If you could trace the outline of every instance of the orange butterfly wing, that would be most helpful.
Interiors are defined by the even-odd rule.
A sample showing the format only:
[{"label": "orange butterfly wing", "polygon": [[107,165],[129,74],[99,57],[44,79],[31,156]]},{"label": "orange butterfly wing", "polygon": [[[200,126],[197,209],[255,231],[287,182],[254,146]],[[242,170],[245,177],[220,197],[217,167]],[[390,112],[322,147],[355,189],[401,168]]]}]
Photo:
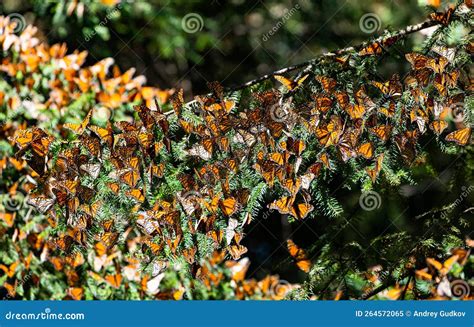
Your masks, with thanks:
[{"label": "orange butterfly wing", "polygon": [[470,127],[467,127],[462,129],[454,131],[446,136],[446,140],[449,141],[454,142],[458,144],[463,146],[467,144],[470,139],[472,131]]},{"label": "orange butterfly wing", "polygon": [[122,280],[122,276],[119,272],[119,274],[109,275],[106,276],[105,279],[111,286],[115,288],[119,288],[121,286]]},{"label": "orange butterfly wing", "polygon": [[297,246],[291,239],[287,239],[287,247],[290,254],[295,260],[298,267],[303,271],[307,273],[309,273],[310,269],[312,265],[311,261],[309,260],[305,251]]}]

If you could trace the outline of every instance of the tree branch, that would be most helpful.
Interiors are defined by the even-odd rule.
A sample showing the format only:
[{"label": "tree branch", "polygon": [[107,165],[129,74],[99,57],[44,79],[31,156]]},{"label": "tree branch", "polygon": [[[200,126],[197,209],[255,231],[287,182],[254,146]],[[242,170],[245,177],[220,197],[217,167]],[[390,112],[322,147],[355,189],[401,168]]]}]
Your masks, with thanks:
[{"label": "tree branch", "polygon": [[301,63],[288,67],[277,70],[240,85],[225,88],[226,91],[237,91],[259,83],[271,78],[275,75],[285,74],[286,73],[303,68],[307,69],[321,59],[343,55],[351,52],[358,51],[370,45],[370,44],[383,42],[390,38],[401,38],[411,34],[440,24],[439,22],[428,20],[426,21],[415,25],[411,25],[401,30],[395,32],[390,35],[378,37],[374,40],[364,42],[356,46],[352,46],[337,50],[337,51],[325,53],[317,57]]}]

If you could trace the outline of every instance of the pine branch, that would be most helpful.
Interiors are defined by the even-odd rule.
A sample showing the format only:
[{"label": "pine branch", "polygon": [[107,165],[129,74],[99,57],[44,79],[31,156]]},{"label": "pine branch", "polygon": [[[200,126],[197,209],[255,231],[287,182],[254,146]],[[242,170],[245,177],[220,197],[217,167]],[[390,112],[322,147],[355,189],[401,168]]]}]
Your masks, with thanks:
[{"label": "pine branch", "polygon": [[[364,42],[358,45],[344,48],[333,52],[329,52],[301,63],[274,71],[270,73],[249,81],[243,84],[224,88],[226,92],[238,91],[262,82],[271,78],[276,75],[285,74],[296,70],[303,69],[303,72],[311,71],[314,65],[319,61],[326,58],[330,58],[343,55],[352,52],[358,51],[374,43],[382,43],[390,38],[399,39],[422,30],[441,24],[440,22],[429,20],[426,21],[418,24],[408,26],[389,35],[379,37],[374,40]],[[175,114],[173,110],[166,112],[163,114],[167,116]],[[193,100],[185,104],[187,106],[193,105],[197,100]],[[208,97],[211,94],[207,94]]]}]

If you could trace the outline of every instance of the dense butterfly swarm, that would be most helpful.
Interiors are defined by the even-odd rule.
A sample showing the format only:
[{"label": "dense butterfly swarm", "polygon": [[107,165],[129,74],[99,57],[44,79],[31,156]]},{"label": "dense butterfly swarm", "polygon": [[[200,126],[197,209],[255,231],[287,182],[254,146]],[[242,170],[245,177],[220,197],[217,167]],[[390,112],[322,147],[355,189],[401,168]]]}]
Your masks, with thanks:
[{"label": "dense butterfly swarm", "polygon": [[[461,5],[429,17],[440,26],[426,42],[426,51],[404,55],[412,69],[402,77],[394,75],[387,81],[376,79],[375,59],[386,52],[404,37],[390,37],[337,56],[324,56],[310,69],[303,70],[294,78],[275,75],[276,84],[269,80],[239,91],[227,92],[217,83],[209,83],[210,93],[185,104],[182,90],[165,91],[146,86],[143,77],[134,77],[133,69],[123,73],[113,66],[113,59],[105,59],[90,67],[82,67],[88,52],[67,53],[65,44],[49,46],[35,38],[36,27],[29,26],[17,36],[7,18],[0,17],[0,44],[3,50],[0,67],[1,158],[0,162],[2,206],[0,213],[0,280],[6,298],[41,299],[211,299],[356,298],[330,283],[323,297],[311,282],[295,286],[270,275],[260,281],[245,278],[250,262],[245,256],[248,250],[242,243],[244,227],[268,209],[286,216],[289,222],[342,215],[341,209],[328,194],[328,183],[335,171],[343,172],[353,185],[368,191],[385,180],[410,179],[398,169],[419,164],[420,138],[430,133],[444,151],[455,152],[470,144],[470,115],[465,114],[463,121],[453,120],[453,111],[472,109],[472,84],[465,69],[472,61],[473,43],[468,37],[454,47],[445,47],[444,34],[454,24],[462,24],[470,30],[472,19],[471,9]],[[435,258],[413,260],[414,256],[403,258],[392,283],[368,298],[449,298],[453,296],[443,285],[452,278],[463,276],[463,267],[473,260],[470,251],[473,241],[467,240],[465,244]],[[324,253],[315,258],[288,238],[288,252],[297,266],[314,280],[327,283],[315,270],[324,260]],[[359,299],[385,284],[387,273],[381,265],[351,274],[361,280]],[[407,279],[406,271],[415,273]]]}]

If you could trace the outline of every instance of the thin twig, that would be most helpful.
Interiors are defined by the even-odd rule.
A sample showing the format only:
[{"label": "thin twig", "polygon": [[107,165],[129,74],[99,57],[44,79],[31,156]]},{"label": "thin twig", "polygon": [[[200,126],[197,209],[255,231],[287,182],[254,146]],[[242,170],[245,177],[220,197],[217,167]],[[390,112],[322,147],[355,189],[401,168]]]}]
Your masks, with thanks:
[{"label": "thin twig", "polygon": [[[274,71],[270,73],[249,81],[243,84],[236,86],[223,88],[227,92],[238,91],[262,82],[271,78],[276,75],[285,74],[300,69],[304,68],[304,71],[310,71],[315,63],[325,58],[339,56],[365,48],[371,44],[383,42],[391,38],[395,38],[399,39],[408,35],[440,24],[439,22],[428,20],[426,21],[415,25],[411,25],[390,35],[379,37],[371,41],[367,41],[355,46],[348,47],[332,52],[325,53],[317,57],[301,63]],[[173,115],[175,110],[171,110],[162,114],[166,116]],[[184,104],[188,106],[196,102],[196,99]]]},{"label": "thin twig", "polygon": [[284,74],[302,68],[307,68],[311,66],[317,61],[327,57],[333,57],[343,55],[351,52],[358,51],[374,43],[379,43],[391,38],[400,38],[405,36],[439,24],[439,22],[429,20],[415,25],[411,25],[390,35],[378,37],[374,40],[364,42],[356,46],[351,46],[332,52],[326,53],[299,64],[277,70],[237,86],[225,88],[226,91],[237,91],[259,83],[263,81],[271,78],[276,75]]}]

